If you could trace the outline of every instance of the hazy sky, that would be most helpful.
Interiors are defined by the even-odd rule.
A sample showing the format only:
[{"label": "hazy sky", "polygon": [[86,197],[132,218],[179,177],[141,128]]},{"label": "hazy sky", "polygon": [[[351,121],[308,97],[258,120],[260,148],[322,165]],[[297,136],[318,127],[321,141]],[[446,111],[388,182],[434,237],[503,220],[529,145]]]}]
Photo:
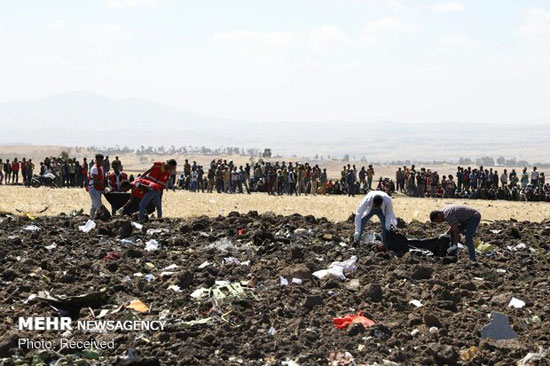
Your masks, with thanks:
[{"label": "hazy sky", "polygon": [[174,106],[192,112],[248,120],[341,120],[421,122],[459,121],[482,122],[550,122],[550,0],[521,0],[416,1],[398,0],[197,0],[193,1],[161,0],[35,0],[0,0],[0,101],[24,98],[36,98],[73,90],[89,90],[114,98],[139,97]]}]

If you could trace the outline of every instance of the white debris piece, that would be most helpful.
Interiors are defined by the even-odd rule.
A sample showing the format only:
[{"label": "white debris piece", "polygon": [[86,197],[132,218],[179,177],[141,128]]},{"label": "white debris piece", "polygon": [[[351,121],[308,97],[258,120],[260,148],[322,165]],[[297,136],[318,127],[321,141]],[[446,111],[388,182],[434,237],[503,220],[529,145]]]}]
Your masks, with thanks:
[{"label": "white debris piece", "polygon": [[299,363],[295,362],[297,361],[287,359],[287,360],[281,362],[282,365],[285,366],[299,366]]},{"label": "white debris piece", "polygon": [[178,265],[174,264],[172,264],[164,268],[165,271],[169,271],[174,270],[178,268]]},{"label": "white debris piece", "polygon": [[210,248],[214,248],[219,251],[223,252],[227,252],[231,251],[234,247],[233,243],[227,238],[222,238],[209,245]]},{"label": "white debris piece", "polygon": [[205,293],[208,293],[208,289],[204,288],[201,287],[201,288],[196,289],[190,296],[196,299],[200,299]]},{"label": "white debris piece", "polygon": [[227,264],[232,263],[238,265],[240,265],[240,261],[237,258],[233,257],[225,257],[224,260],[224,265]]},{"label": "white debris piece", "polygon": [[543,364],[544,360],[546,360],[546,354],[543,347],[539,347],[539,351],[536,353],[529,353],[521,360],[517,362],[518,366],[529,366],[539,364]]},{"label": "white debris piece", "polygon": [[35,225],[29,225],[25,227],[20,231],[25,232],[31,232],[40,231],[41,229],[41,228]]},{"label": "white debris piece", "polygon": [[298,278],[292,278],[292,283],[297,284],[301,284],[303,283],[302,279]]},{"label": "white debris piece", "polygon": [[176,273],[177,272],[169,271],[165,271],[161,272],[160,276],[163,277],[170,276]]},{"label": "white debris piece", "polygon": [[151,236],[156,234],[169,233],[169,230],[167,229],[148,229],[146,233],[147,235]]},{"label": "white debris piece", "polygon": [[418,308],[423,306],[423,304],[418,300],[412,300],[408,302]]},{"label": "white debris piece", "polygon": [[521,242],[516,245],[511,246],[507,246],[507,249],[511,251],[516,251],[524,249],[528,248],[527,247],[527,245],[525,243]]},{"label": "white debris piece", "polygon": [[156,240],[152,239],[146,242],[145,250],[148,251],[155,251],[159,249],[159,244]]},{"label": "white debris piece", "polygon": [[141,230],[143,227],[143,225],[137,222],[131,222],[131,225],[138,230]]},{"label": "white debris piece", "polygon": [[35,294],[31,294],[25,301],[22,302],[25,304],[26,304],[30,301],[31,301],[37,297],[39,295]]},{"label": "white debris piece", "polygon": [[96,223],[92,220],[88,220],[85,224],[78,227],[81,232],[87,233],[89,232],[96,227]]},{"label": "white debris piece", "polygon": [[283,286],[287,286],[288,284],[288,280],[285,278],[280,276],[280,285]]},{"label": "white debris piece", "polygon": [[55,242],[50,245],[44,247],[48,250],[52,250],[56,248],[57,246],[57,245]]},{"label": "white debris piece", "polygon": [[237,259],[238,258],[232,257],[225,257],[224,260],[224,265],[231,263],[238,265],[249,266],[250,264],[250,260],[244,261],[242,262]]},{"label": "white debris piece", "polygon": [[525,306],[525,302],[517,298],[513,297],[512,298],[508,306],[508,307],[512,307],[517,309],[522,308]]},{"label": "white debris piece", "polygon": [[355,270],[356,266],[357,256],[353,256],[346,261],[342,262],[332,262],[328,269],[326,269],[314,272],[312,275],[320,279],[323,279],[328,276],[332,276],[341,280],[345,280],[346,278],[343,272],[351,272]]},{"label": "white debris piece", "polygon": [[172,285],[168,287],[168,289],[173,290],[175,292],[182,292],[181,288],[179,287],[181,286],[176,285]]},{"label": "white debris piece", "polygon": [[203,269],[212,264],[208,261],[204,261],[201,265],[198,266],[199,269]]}]

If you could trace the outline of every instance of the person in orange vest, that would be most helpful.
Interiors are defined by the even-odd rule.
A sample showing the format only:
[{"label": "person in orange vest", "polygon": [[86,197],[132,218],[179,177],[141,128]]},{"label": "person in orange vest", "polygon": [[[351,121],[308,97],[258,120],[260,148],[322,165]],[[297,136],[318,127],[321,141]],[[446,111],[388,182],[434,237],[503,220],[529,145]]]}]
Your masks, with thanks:
[{"label": "person in orange vest", "polygon": [[89,193],[91,200],[91,206],[89,215],[92,220],[94,219],[96,211],[101,207],[102,203],[102,194],[105,189],[105,180],[103,166],[103,154],[96,154],[95,159],[95,165],[90,169],[89,174],[89,182],[86,188]]},{"label": "person in orange vest", "polygon": [[150,202],[153,202],[156,208],[158,218],[162,218],[162,209],[161,194],[164,189],[168,186],[168,182],[173,172],[176,170],[177,164],[176,160],[171,159],[166,162],[155,162],[153,166],[140,177],[141,182],[148,186],[147,191],[141,200],[139,207],[139,219],[142,223],[145,218],[145,211]]},{"label": "person in orange vest", "polygon": [[128,177],[126,173],[122,171],[121,172],[120,165],[117,163],[113,162],[112,164],[113,172],[109,173],[107,181],[108,181],[108,185],[110,192],[121,192],[121,182],[128,179]]}]

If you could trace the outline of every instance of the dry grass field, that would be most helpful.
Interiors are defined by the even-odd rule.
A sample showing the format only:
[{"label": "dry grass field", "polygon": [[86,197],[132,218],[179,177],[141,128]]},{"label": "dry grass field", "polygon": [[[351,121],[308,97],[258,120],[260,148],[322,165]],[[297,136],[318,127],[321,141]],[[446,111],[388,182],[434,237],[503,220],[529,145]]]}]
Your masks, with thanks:
[{"label": "dry grass field", "polygon": [[[325,217],[333,221],[343,221],[355,210],[363,197],[350,198],[343,196],[285,196],[279,197],[269,196],[263,193],[251,194],[219,194],[193,193],[185,191],[167,191],[163,197],[164,216],[185,218],[206,215],[210,216],[225,215],[231,211],[245,212],[255,210],[261,213],[271,211],[277,214],[287,215],[295,213]],[[496,201],[413,198],[399,195],[394,198],[394,207],[397,215],[408,222],[415,218],[421,221],[427,221],[429,212],[442,206],[447,203],[465,203],[481,211],[484,220],[507,220],[511,218],[521,221],[538,222],[550,218],[550,204],[543,203]],[[87,213],[90,203],[89,197],[85,189],[70,189],[28,188],[1,185],[0,190],[0,212],[18,214],[18,210],[24,212],[36,213],[48,206],[48,210],[42,215],[56,215],[62,212],[68,213],[74,209],[84,209]]]},{"label": "dry grass field", "polygon": [[[363,197],[350,198],[343,196],[327,196],[275,197],[264,194],[240,195],[193,193],[181,191],[174,192],[168,191],[164,197],[164,215],[174,217],[193,217],[203,215],[214,216],[232,211],[246,212],[250,210],[261,212],[273,211],[278,214],[310,214],[320,217],[324,216],[334,221],[345,220],[357,207]],[[430,211],[442,206],[446,203],[466,203],[480,210],[485,220],[513,219],[539,222],[550,217],[550,204],[498,201],[435,199],[419,199],[398,195],[395,199],[395,209],[398,216],[408,221],[416,218],[425,222]],[[2,185],[0,189],[0,212],[18,213],[16,211],[37,212],[48,206],[47,215],[55,215],[59,213],[84,208],[87,213],[89,206],[89,198],[84,189],[29,189]],[[80,150],[58,146],[0,146],[0,158],[29,157],[36,162],[41,160],[46,156],[58,156],[64,150],[68,151],[70,157],[92,157],[95,152],[84,149]],[[136,173],[145,171],[153,161],[168,159],[168,156],[127,154],[119,156],[127,172]],[[344,162],[324,160],[311,162],[327,168],[330,178],[338,178]],[[214,157],[201,155],[176,155],[180,170],[185,159],[207,166]],[[392,166],[375,165],[375,181],[380,177],[394,177],[396,167]],[[455,174],[456,165],[425,166],[442,174]],[[251,161],[250,157],[237,155],[219,157],[228,160],[232,160],[239,166]],[[272,161],[297,161],[307,159],[289,158],[268,159]],[[362,167],[363,163],[355,163],[357,167]]]}]

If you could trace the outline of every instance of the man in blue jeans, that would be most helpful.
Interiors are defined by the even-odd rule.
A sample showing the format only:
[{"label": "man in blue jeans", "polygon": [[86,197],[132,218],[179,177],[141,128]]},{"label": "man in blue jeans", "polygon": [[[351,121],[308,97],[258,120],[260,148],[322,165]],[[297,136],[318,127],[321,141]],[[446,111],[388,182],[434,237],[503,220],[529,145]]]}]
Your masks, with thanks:
[{"label": "man in blue jeans", "polygon": [[446,221],[450,226],[448,230],[441,236],[446,236],[450,235],[451,239],[451,245],[456,247],[460,233],[465,233],[465,241],[469,251],[470,260],[474,262],[476,261],[476,257],[474,243],[474,236],[481,220],[481,216],[478,211],[470,207],[463,205],[447,205],[441,210],[435,210],[430,213],[430,221],[433,222],[440,223]]},{"label": "man in blue jeans", "polygon": [[364,227],[371,217],[375,215],[379,218],[381,224],[382,234],[382,242],[387,250],[386,233],[391,227],[391,225],[397,226],[397,219],[393,209],[392,201],[391,197],[384,192],[380,191],[370,191],[365,197],[361,203],[355,215],[355,223],[354,244],[358,244],[360,241]]}]

